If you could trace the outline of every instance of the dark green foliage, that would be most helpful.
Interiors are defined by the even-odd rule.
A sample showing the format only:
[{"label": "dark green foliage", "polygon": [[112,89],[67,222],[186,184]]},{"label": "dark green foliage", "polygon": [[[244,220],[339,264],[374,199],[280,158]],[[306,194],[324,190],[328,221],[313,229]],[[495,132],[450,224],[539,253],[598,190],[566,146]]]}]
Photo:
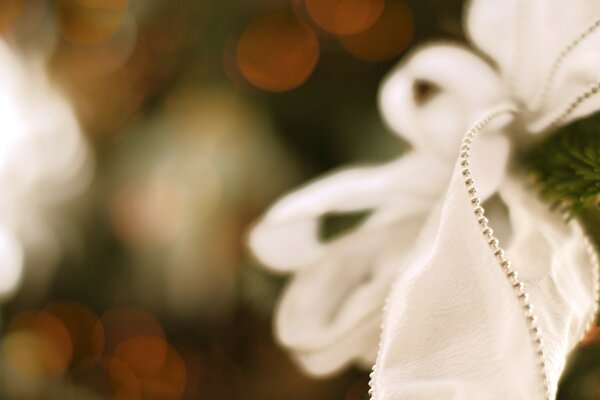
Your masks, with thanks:
[{"label": "dark green foliage", "polygon": [[540,188],[542,196],[549,201],[556,207],[566,209],[573,216],[581,213],[587,206],[598,207],[600,199],[600,112],[588,118],[573,123],[561,128],[546,140],[534,147],[527,157],[527,162]]},{"label": "dark green foliage", "polygon": [[[600,244],[600,112],[590,117],[565,126],[537,145],[526,156],[526,162],[534,176],[543,197],[557,207],[569,212],[571,217],[579,217],[599,246]],[[593,370],[599,365],[600,355],[600,345],[597,341],[584,347],[580,346],[573,353],[568,366],[563,374],[559,387],[557,400],[590,400],[599,398],[591,388],[595,379]]]}]

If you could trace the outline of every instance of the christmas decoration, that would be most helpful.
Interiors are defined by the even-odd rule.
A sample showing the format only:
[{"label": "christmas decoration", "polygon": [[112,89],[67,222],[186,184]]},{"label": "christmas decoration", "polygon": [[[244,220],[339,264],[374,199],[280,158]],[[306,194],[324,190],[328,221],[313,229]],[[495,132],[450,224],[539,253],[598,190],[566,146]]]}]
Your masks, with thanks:
[{"label": "christmas decoration", "polygon": [[[333,372],[353,360],[366,365],[373,356],[372,337],[390,281],[395,281],[387,302],[379,353],[372,377],[372,399],[409,398],[554,398],[567,355],[591,325],[597,309],[598,281],[597,254],[575,221],[566,226],[560,215],[552,214],[528,187],[523,171],[509,158],[539,136],[598,110],[595,54],[598,37],[594,6],[583,2],[571,5],[566,16],[559,4],[481,1],[470,2],[465,22],[473,41],[498,64],[499,73],[472,52],[453,44],[435,44],[416,51],[383,83],[380,106],[389,126],[414,146],[410,154],[386,166],[344,171],[318,181],[282,199],[263,217],[249,240],[256,254],[270,267],[295,274],[281,301],[276,320],[278,337],[308,371],[317,374]],[[362,225],[342,238],[325,244],[317,237],[319,221],[326,213],[365,210],[372,212]]]},{"label": "christmas decoration", "polygon": [[0,39],[0,120],[3,127],[0,139],[0,182],[2,189],[0,200],[0,299],[15,293],[24,280],[29,291],[38,292],[45,289],[69,237],[74,234],[74,228],[69,224],[67,210],[82,193],[91,178],[92,162],[89,150],[70,105],[62,94],[50,83],[45,71],[43,58],[26,57]]}]

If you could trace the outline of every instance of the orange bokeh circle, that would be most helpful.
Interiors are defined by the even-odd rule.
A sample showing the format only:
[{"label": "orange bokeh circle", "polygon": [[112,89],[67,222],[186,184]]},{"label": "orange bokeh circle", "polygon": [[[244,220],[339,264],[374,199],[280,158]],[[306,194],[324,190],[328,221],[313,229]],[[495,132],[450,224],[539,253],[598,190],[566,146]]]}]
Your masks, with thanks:
[{"label": "orange bokeh circle", "polygon": [[388,0],[382,13],[379,18],[373,26],[364,32],[359,34],[340,38],[340,42],[346,49],[350,53],[358,58],[369,61],[380,61],[390,59],[397,56],[404,51],[412,39],[413,35],[414,25],[412,13],[407,4],[403,1],[390,1]]},{"label": "orange bokeh circle", "polygon": [[293,89],[305,82],[312,73],[319,59],[319,43],[316,35],[307,25],[291,14],[283,13],[272,13],[260,17],[253,21],[243,32],[238,42],[236,54],[237,64],[242,74],[250,83],[259,88],[270,91],[279,92]]},{"label": "orange bokeh circle", "polygon": [[174,239],[182,222],[182,198],[171,182],[147,179],[131,182],[118,190],[111,204],[111,224],[116,235],[127,245],[134,248],[145,248],[162,246],[171,243]]},{"label": "orange bokeh circle", "polygon": [[385,0],[304,0],[306,9],[311,18],[319,27],[328,32],[342,36],[358,34],[365,31],[374,25],[384,10]]},{"label": "orange bokeh circle", "polygon": [[60,320],[67,330],[70,336],[73,348],[72,363],[75,364],[83,361],[90,363],[98,361],[101,356],[104,344],[104,332],[95,313],[87,306],[80,303],[68,301],[59,301],[48,304],[43,310],[52,315]]},{"label": "orange bokeh circle", "polygon": [[64,324],[55,316],[46,312],[31,312],[21,314],[11,321],[7,333],[3,339],[3,346],[6,357],[10,365],[21,374],[35,378],[45,378],[60,375],[66,371],[71,361],[73,350],[70,334]]},{"label": "orange bokeh circle", "polygon": [[105,339],[104,354],[111,356],[121,343],[131,338],[139,336],[151,336],[161,338],[165,337],[163,329],[157,320],[149,313],[141,309],[130,307],[118,307],[107,311],[101,315],[100,320],[96,329],[103,329]]},{"label": "orange bokeh circle", "polygon": [[142,390],[140,381],[131,367],[126,363],[112,356],[107,362],[107,367],[109,379],[115,400],[133,400],[142,399]]},{"label": "orange bokeh circle", "polygon": [[186,387],[187,375],[185,363],[175,348],[161,338],[153,336],[138,336],[122,342],[115,351],[108,367],[109,376],[115,390],[132,393],[139,390],[144,398],[156,398],[174,400],[180,399]]},{"label": "orange bokeh circle", "polygon": [[0,34],[10,30],[18,19],[21,14],[23,7],[23,0],[2,0],[0,3]]},{"label": "orange bokeh circle", "polygon": [[63,36],[69,40],[75,43],[87,45],[100,43],[118,31],[128,11],[128,0],[56,0],[56,14],[58,25]]}]

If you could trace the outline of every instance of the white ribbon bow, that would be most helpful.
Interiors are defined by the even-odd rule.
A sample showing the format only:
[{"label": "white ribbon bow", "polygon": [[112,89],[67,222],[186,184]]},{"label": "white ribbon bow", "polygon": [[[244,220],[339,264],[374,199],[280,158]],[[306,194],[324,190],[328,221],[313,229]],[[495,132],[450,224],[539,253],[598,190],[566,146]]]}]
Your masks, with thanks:
[{"label": "white ribbon bow", "polygon": [[[389,298],[376,369],[372,383],[376,399],[520,399],[553,398],[568,354],[584,333],[596,308],[596,277],[584,235],[576,223],[567,224],[537,200],[510,159],[510,147],[525,146],[534,136],[600,109],[599,83],[600,75],[600,2],[579,0],[566,5],[556,0],[517,1],[475,0],[469,4],[466,23],[471,39],[496,64],[498,71],[472,51],[453,44],[430,45],[413,52],[384,82],[380,95],[380,107],[388,125],[412,144],[412,152],[384,166],[347,169],[315,182],[283,198],[268,211],[249,236],[252,249],[263,262],[276,271],[294,273],[276,312],[276,332],[281,342],[310,374],[330,374],[353,361],[365,366],[374,362],[382,306],[391,282],[395,281]],[[473,212],[457,160],[462,135],[488,111],[506,103],[517,110],[515,117],[491,124],[473,144],[471,170],[491,224],[524,283],[536,313],[543,343],[548,395],[541,390],[540,368],[519,302],[482,235]],[[317,237],[319,218],[329,212],[343,212],[369,209],[373,212],[363,225],[338,240],[322,244]]]}]

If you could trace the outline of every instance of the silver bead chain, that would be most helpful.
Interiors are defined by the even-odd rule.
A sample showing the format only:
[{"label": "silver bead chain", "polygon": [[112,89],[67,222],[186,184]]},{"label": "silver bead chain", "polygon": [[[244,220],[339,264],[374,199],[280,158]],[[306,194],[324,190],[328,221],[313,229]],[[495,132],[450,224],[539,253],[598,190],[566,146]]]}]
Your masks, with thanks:
[{"label": "silver bead chain", "polygon": [[[566,119],[583,103],[600,92],[600,80],[593,82],[579,94],[573,98],[556,113],[543,116],[531,125],[533,130],[541,132],[550,130],[559,126]],[[591,35],[597,31],[600,27],[600,18],[596,18],[593,22],[574,39],[556,58],[551,67],[543,87],[534,104],[533,109],[539,111],[545,104],[547,100],[547,96],[555,80],[557,74],[564,62],[573,51]]]},{"label": "silver bead chain", "polygon": [[572,99],[568,104],[557,116],[545,125],[542,125],[542,129],[538,128],[538,130],[542,131],[546,131],[559,126],[566,119],[583,103],[600,92],[600,80],[591,85],[581,93]]},{"label": "silver bead chain", "polygon": [[546,364],[546,355],[544,351],[544,343],[537,322],[537,318],[524,284],[519,278],[518,273],[506,257],[505,252],[500,246],[498,238],[494,234],[485,215],[485,211],[478,196],[469,166],[469,162],[472,143],[476,136],[480,134],[485,127],[497,117],[514,111],[507,109],[500,109],[490,113],[483,118],[468,131],[463,139],[461,148],[459,161],[462,169],[461,171],[474,213],[483,235],[514,292],[522,308],[536,356],[538,360],[539,371],[542,391],[545,399],[550,400],[551,396]]},{"label": "silver bead chain", "polygon": [[[474,181],[471,176],[469,164],[472,142],[496,117],[516,112],[511,108],[501,108],[489,113],[470,129],[466,133],[461,145],[459,161],[465,186],[470,198],[470,203],[482,233],[501,269],[511,286],[520,304],[528,329],[530,337],[538,362],[541,393],[545,400],[551,400],[551,390],[547,372],[546,357],[544,350],[544,344],[535,313],[524,284],[519,278],[518,273],[507,258],[505,252],[501,247],[498,239],[489,225],[489,221],[485,215],[485,211],[481,204],[481,200],[478,196]],[[586,335],[593,325],[599,306],[598,298],[600,297],[600,264],[595,246],[588,237],[584,236],[585,244],[592,266],[595,301],[593,309],[587,322],[585,331],[580,340]],[[369,382],[369,396],[370,400],[376,400],[374,381],[377,371],[377,364],[374,363]],[[386,298],[383,311],[384,319],[381,329],[382,337],[385,327],[385,323],[391,291]],[[381,345],[381,338],[377,359],[380,359]]]},{"label": "silver bead chain", "polygon": [[[394,290],[393,284],[388,294],[386,295],[383,308],[383,317],[382,322],[380,328],[380,334],[378,350],[376,360],[379,360],[382,350],[382,343],[383,337],[385,330],[386,317],[388,313],[390,298],[395,291]],[[369,375],[369,381],[368,383],[369,387],[368,394],[370,400],[376,400],[376,393],[374,385],[374,380],[376,376],[377,372],[377,362],[375,362]]]},{"label": "silver bead chain", "polygon": [[542,89],[535,101],[532,109],[535,110],[539,109],[544,106],[547,100],[547,96],[555,81],[556,76],[558,73],[564,62],[573,51],[600,27],[600,18],[596,18],[587,28],[579,33],[576,38],[571,41],[558,55],[552,63],[547,76],[544,81]]},{"label": "silver bead chain", "polygon": [[[544,350],[544,342],[541,336],[533,306],[530,302],[524,283],[519,279],[517,271],[513,268],[511,263],[506,257],[505,252],[500,246],[499,241],[494,235],[492,229],[489,225],[489,221],[485,216],[485,211],[478,196],[469,166],[469,161],[472,142],[492,120],[504,114],[515,112],[509,108],[504,108],[492,112],[483,118],[469,130],[463,139],[459,159],[461,167],[461,171],[474,213],[483,235],[503,272],[511,285],[524,313],[525,319],[527,323],[531,341],[538,360],[538,365],[540,369],[540,379],[544,399],[551,400],[551,390],[547,372],[546,357]],[[587,334],[594,324],[599,307],[600,289],[600,264],[597,251],[590,238],[584,234],[584,245],[592,266],[594,302],[592,311],[589,316],[584,332],[580,340]]]}]

